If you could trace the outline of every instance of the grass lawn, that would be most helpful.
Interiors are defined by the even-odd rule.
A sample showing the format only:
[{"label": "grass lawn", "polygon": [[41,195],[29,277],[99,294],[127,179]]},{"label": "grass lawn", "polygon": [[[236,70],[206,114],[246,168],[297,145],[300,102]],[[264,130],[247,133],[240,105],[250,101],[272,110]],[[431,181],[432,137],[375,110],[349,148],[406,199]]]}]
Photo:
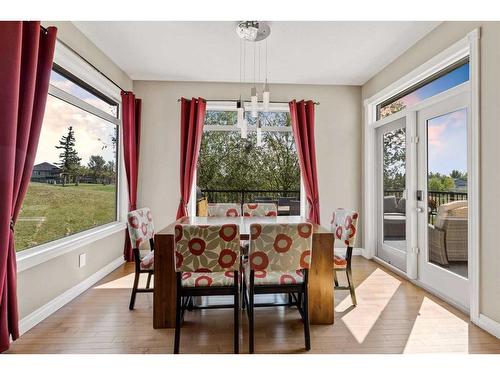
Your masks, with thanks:
[{"label": "grass lawn", "polygon": [[61,186],[31,182],[28,189],[15,229],[15,243],[17,251],[38,245],[114,221],[116,216],[115,185],[87,184]]}]

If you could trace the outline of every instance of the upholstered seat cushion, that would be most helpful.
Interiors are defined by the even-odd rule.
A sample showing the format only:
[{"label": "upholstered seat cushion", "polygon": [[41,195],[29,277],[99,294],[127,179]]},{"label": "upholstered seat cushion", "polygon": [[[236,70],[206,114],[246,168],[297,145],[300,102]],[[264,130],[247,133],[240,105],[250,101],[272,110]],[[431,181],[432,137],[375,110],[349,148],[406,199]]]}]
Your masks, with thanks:
[{"label": "upholstered seat cushion", "polygon": [[154,251],[152,251],[149,253],[141,259],[140,266],[141,270],[153,270],[154,268]]},{"label": "upholstered seat cushion", "polygon": [[182,272],[182,283],[183,287],[210,287],[233,286],[234,284],[234,271],[226,271],[224,272]]},{"label": "upholstered seat cushion", "polygon": [[347,261],[345,257],[341,255],[334,254],[334,267],[337,268],[345,268],[347,265]]},{"label": "upholstered seat cushion", "polygon": [[[277,271],[258,271],[256,270],[254,274],[254,285],[278,285],[295,284],[299,284],[303,282],[303,275],[301,270],[285,272]],[[246,280],[247,288],[250,284],[250,268],[248,262],[244,262],[244,273]]]}]

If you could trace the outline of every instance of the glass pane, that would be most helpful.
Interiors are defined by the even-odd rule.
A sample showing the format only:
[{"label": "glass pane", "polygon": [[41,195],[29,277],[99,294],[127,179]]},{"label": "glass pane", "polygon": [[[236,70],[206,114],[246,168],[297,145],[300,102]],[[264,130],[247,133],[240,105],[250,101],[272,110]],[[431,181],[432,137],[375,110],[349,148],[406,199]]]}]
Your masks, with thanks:
[{"label": "glass pane", "polygon": [[118,109],[118,104],[111,104],[98,97],[77,84],[60,74],[53,70],[52,70],[51,74],[50,83],[51,84],[68,93],[92,105],[113,116],[113,117],[117,117]]},{"label": "glass pane", "polygon": [[[292,132],[262,131],[262,146],[257,146],[257,136],[255,131],[248,132],[248,139],[242,139],[239,131],[205,131],[203,135],[198,164],[197,175],[198,199],[205,195],[210,203],[218,203],[241,202],[245,203],[264,202],[275,202],[278,206],[278,213],[284,215],[300,215],[300,176],[299,163]],[[220,125],[219,121],[232,120],[236,121],[236,112],[207,111],[206,115],[205,124]],[[261,124],[265,126],[289,126],[289,113],[275,112],[266,114],[271,121]]]},{"label": "glass pane", "polygon": [[[259,112],[258,116],[261,126],[278,127],[290,127],[291,125],[290,115],[289,112]],[[256,125],[256,118],[251,117],[251,112],[246,112],[246,117],[249,125]]]},{"label": "glass pane", "polygon": [[379,119],[383,118],[389,115],[400,111],[407,107],[414,105],[428,98],[443,92],[449,89],[459,85],[469,80],[469,63],[462,65],[448,73],[421,87],[401,98],[383,107],[379,108]]},{"label": "glass pane", "polygon": [[428,166],[427,173],[428,199],[428,260],[453,272],[468,277],[468,255],[468,205],[467,182],[467,115],[466,108],[433,118],[427,121]]},{"label": "glass pane", "polygon": [[19,251],[114,221],[116,220],[116,194],[117,126],[50,95],[48,99],[33,171],[28,190],[16,226],[16,249]]},{"label": "glass pane", "polygon": [[404,196],[404,192],[406,188],[406,141],[406,128],[401,128],[383,134],[383,190],[384,194],[383,201],[383,217],[384,223],[383,227],[384,239],[384,243],[393,248],[406,252],[406,200]]}]

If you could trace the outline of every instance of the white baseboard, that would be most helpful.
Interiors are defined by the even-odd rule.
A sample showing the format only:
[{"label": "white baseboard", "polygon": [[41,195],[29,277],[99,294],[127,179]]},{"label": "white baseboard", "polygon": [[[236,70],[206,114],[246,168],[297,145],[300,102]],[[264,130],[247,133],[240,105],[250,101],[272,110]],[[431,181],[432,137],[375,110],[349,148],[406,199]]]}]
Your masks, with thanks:
[{"label": "white baseboard", "polygon": [[498,322],[482,314],[479,314],[479,318],[478,320],[473,322],[481,328],[500,339],[500,322]]},{"label": "white baseboard", "polygon": [[116,259],[89,277],[73,287],[69,289],[33,312],[22,319],[19,324],[20,335],[22,335],[65,305],[71,301],[114,270],[124,263],[123,257],[121,257]]}]

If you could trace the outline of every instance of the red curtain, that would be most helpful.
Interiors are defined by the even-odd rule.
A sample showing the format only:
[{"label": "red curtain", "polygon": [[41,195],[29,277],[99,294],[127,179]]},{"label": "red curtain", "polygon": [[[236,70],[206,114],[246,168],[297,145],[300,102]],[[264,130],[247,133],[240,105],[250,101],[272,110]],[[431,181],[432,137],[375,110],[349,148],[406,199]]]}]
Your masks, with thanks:
[{"label": "red curtain", "polygon": [[56,38],[57,29],[52,27],[45,31],[41,29],[40,22],[0,22],[0,167],[1,171],[0,176],[0,352],[8,350],[11,336],[13,340],[19,338],[16,281],[16,255],[14,245],[14,228],[30,179],[37,149],[46,103]]},{"label": "red curtain", "polygon": [[[122,105],[122,121],[123,135],[124,155],[125,167],[128,185],[129,207],[129,211],[137,210],[137,191],[138,169],[140,141],[140,137],[141,99],[137,99],[133,93],[121,91]],[[128,229],[126,229],[125,243],[124,248],[124,259],[127,261],[133,261],[133,253],[128,233]]]},{"label": "red curtain", "polygon": [[289,104],[292,128],[295,140],[306,196],[309,207],[308,219],[313,223],[320,224],[320,212],[318,186],[316,162],[316,156],[314,130],[314,112],[315,114],[314,102],[310,100],[306,101],[302,100],[298,102],[293,99]]},{"label": "red curtain", "polygon": [[201,98],[188,100],[182,97],[181,102],[181,120],[180,175],[180,187],[181,197],[177,213],[177,219],[187,216],[187,205],[189,201],[194,174],[197,164],[202,137],[206,106],[206,101]]}]

